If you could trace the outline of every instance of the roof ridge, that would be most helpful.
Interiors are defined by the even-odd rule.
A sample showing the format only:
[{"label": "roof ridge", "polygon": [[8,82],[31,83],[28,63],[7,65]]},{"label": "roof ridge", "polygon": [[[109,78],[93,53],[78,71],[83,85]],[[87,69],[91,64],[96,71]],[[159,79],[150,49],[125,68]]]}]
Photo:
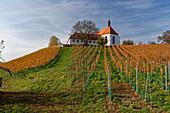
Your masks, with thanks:
[{"label": "roof ridge", "polygon": [[107,26],[109,27],[106,27],[103,29],[97,32],[96,34],[102,35],[105,34],[114,34],[118,35],[119,34],[115,31],[114,30],[111,26]]},{"label": "roof ridge", "polygon": [[107,27],[106,28],[106,29],[102,34],[106,32],[109,26]]}]

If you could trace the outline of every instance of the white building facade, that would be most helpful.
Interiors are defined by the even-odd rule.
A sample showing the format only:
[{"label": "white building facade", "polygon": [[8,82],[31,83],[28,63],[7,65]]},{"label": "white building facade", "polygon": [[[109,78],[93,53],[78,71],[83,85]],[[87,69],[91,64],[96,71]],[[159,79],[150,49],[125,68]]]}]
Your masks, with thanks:
[{"label": "white building facade", "polygon": [[102,35],[102,37],[107,38],[107,44],[106,45],[108,46],[111,45],[109,46],[114,45],[120,45],[120,37],[118,35],[112,34],[106,34]]},{"label": "white building facade", "polygon": [[[99,31],[95,34],[93,34],[89,37],[92,37],[88,39],[90,40],[87,40],[89,45],[97,45],[97,40],[99,36],[103,36],[102,37],[107,39],[107,44],[106,44],[107,46],[116,45],[120,45],[120,38],[118,34],[119,33],[116,33],[110,25],[111,23],[109,19],[108,21],[108,27],[105,28]],[[76,34],[71,35],[67,42],[69,44],[84,44],[83,39],[82,39],[80,35],[79,37],[79,33],[74,33]]]},{"label": "white building facade", "polygon": [[[69,39],[67,43],[70,44],[84,44],[84,42],[80,39]],[[88,40],[88,44],[91,45],[97,45],[97,40]]]}]

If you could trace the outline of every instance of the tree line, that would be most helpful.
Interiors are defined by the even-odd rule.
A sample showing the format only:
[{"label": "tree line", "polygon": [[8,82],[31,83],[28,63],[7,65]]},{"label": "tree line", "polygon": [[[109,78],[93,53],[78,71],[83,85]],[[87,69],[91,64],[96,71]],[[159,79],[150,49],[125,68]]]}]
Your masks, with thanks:
[{"label": "tree line", "polygon": [[[88,45],[88,40],[90,40],[92,34],[96,34],[99,29],[93,21],[89,20],[82,20],[84,21],[79,21],[74,24],[71,29],[71,33],[72,35],[76,33],[79,33],[79,37],[80,36],[82,41],[84,45]],[[161,35],[163,36],[158,36],[157,38],[158,42],[161,42],[163,44],[170,44],[170,30],[168,30]],[[60,40],[57,37],[53,36],[50,39],[49,46],[53,46],[62,44]],[[101,36],[99,36],[97,42],[98,45],[103,45],[107,44],[108,40]],[[135,45],[134,41],[132,40],[123,40],[122,45]],[[148,41],[147,44],[156,44],[156,42],[152,41]],[[143,45],[142,41],[141,41],[137,43],[139,44],[137,45]]]},{"label": "tree line", "polygon": [[[90,39],[90,35],[93,34],[95,34],[99,29],[93,21],[89,20],[82,20],[84,21],[79,21],[72,26],[71,32],[72,34],[76,33],[80,33],[82,37],[86,37],[84,40],[83,38],[84,44],[88,44],[88,41],[86,41]],[[158,36],[157,38],[159,43],[160,41],[163,44],[170,44],[170,30],[166,30],[168,31],[164,32],[162,36]],[[101,45],[105,45],[107,42],[108,41],[104,39],[104,37],[99,36],[98,41],[97,45],[98,44]],[[122,44],[125,45],[134,45],[134,41],[132,40],[123,40]],[[152,41],[148,41],[148,44],[156,44],[156,42]],[[142,45],[142,42],[137,43],[140,45]]]}]

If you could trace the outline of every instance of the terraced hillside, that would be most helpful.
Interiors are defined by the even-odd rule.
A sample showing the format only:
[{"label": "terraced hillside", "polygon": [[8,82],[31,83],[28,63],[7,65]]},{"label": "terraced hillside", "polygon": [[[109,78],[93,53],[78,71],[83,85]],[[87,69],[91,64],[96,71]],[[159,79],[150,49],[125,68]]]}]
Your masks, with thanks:
[{"label": "terraced hillside", "polygon": [[[1,69],[0,72],[0,77],[2,77],[2,87],[0,87],[0,111],[3,112],[103,112],[166,112],[170,111],[169,103],[170,101],[169,97],[170,95],[168,89],[169,78],[166,79],[166,74],[169,75],[168,68],[165,72],[165,66],[168,66],[169,57],[168,53],[169,45],[155,45],[153,48],[159,48],[167,54],[158,53],[158,58],[156,58],[154,54],[149,53],[144,55],[140,53],[141,46],[137,46],[133,50],[133,46],[128,46],[96,47],[92,46],[84,47],[79,45],[72,47],[65,47],[61,48],[55,56],[55,58],[50,60],[50,63],[46,62],[44,66],[37,66],[33,68],[21,69],[19,71],[14,71],[15,75],[11,77],[7,72]],[[147,72],[149,72],[148,86],[147,84]],[[151,50],[151,48],[149,44],[145,49],[146,51],[148,46]],[[148,88],[147,93],[146,92],[146,87]]]}]

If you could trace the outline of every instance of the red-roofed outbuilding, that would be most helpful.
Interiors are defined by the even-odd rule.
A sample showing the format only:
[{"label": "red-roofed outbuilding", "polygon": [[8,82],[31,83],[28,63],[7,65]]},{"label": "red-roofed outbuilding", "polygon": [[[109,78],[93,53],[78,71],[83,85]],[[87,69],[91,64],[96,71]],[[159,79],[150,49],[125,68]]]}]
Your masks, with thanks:
[{"label": "red-roofed outbuilding", "polygon": [[120,37],[119,37],[117,32],[115,32],[115,31],[110,25],[111,23],[109,19],[108,22],[108,27],[105,28],[99,31],[95,34],[88,35],[88,39],[86,34],[76,33],[70,36],[70,37],[67,42],[69,44],[84,44],[83,40],[86,39],[88,40],[88,44],[91,45],[97,45],[97,41],[99,36],[101,36],[107,39],[107,44],[105,45],[119,45],[120,43]]}]

